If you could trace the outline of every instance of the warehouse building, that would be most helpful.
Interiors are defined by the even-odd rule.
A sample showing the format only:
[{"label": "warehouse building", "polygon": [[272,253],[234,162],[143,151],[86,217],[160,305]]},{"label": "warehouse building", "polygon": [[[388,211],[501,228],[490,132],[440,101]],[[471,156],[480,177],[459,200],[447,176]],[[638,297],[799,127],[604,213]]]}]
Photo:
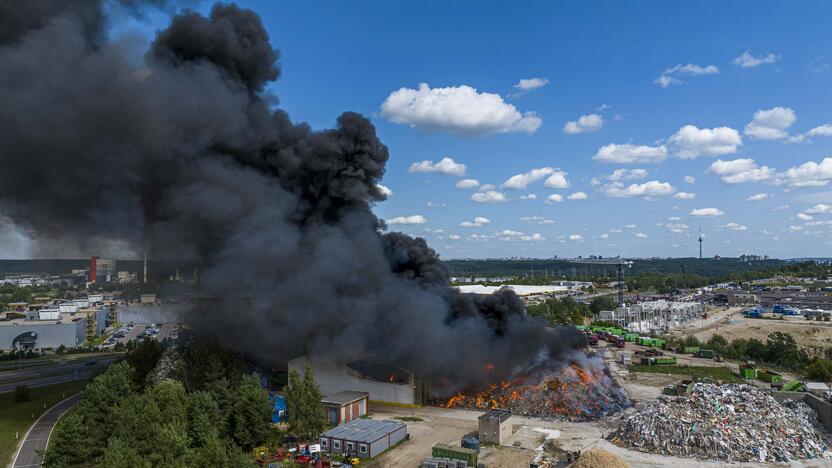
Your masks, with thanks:
[{"label": "warehouse building", "polygon": [[74,304],[70,307],[66,307],[62,304],[37,308],[11,311],[0,314],[0,349],[6,350],[27,348],[31,349],[56,348],[62,345],[69,348],[81,346],[85,341],[98,337],[106,328],[110,312],[108,307],[90,308],[79,308]]},{"label": "warehouse building", "polygon": [[315,381],[324,395],[333,395],[343,391],[362,392],[367,393],[369,400],[378,402],[411,405],[423,405],[427,403],[429,397],[428,382],[426,378],[416,376],[413,372],[399,367],[382,369],[360,363],[340,364],[330,360],[302,356],[288,362],[289,371],[295,370],[299,375],[304,376],[306,366],[313,371]]},{"label": "warehouse building", "polygon": [[403,422],[385,420],[358,419],[324,432],[320,437],[321,450],[331,453],[364,458],[371,458],[377,456],[407,437],[407,427]]},{"label": "warehouse building", "polygon": [[324,407],[328,424],[338,425],[352,421],[366,415],[368,411],[369,401],[369,394],[366,392],[348,391],[342,391],[335,394],[324,397],[321,401]]}]

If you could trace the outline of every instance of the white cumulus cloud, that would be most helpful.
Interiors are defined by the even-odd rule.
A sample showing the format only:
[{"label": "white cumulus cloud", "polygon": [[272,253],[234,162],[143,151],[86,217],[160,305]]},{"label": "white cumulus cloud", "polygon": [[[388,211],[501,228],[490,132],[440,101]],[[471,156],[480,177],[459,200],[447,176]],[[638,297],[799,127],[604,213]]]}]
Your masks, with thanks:
[{"label": "white cumulus cloud", "polygon": [[690,216],[697,217],[713,217],[720,216],[724,215],[724,211],[717,208],[697,208],[699,209],[694,209],[690,212]]},{"label": "white cumulus cloud", "polygon": [[791,167],[778,176],[787,184],[794,187],[814,187],[827,185],[832,179],[832,157],[826,157],[819,163],[812,161],[807,162],[795,167]]},{"label": "white cumulus cloud", "polygon": [[567,173],[559,170],[556,170],[548,177],[544,183],[544,187],[555,189],[560,189],[567,188],[571,185],[567,179]]},{"label": "white cumulus cloud", "polygon": [[600,162],[625,164],[632,163],[657,163],[663,161],[667,156],[667,149],[664,145],[655,147],[642,145],[622,144],[608,144],[599,149],[593,159]]},{"label": "white cumulus cloud", "polygon": [[752,138],[769,140],[774,139],[782,139],[788,137],[788,129],[796,120],[796,114],[792,109],[783,107],[776,107],[771,109],[756,111],[751,122],[744,128],[744,133]]},{"label": "white cumulus cloud", "polygon": [[814,214],[825,214],[832,213],[832,204],[827,204],[822,203],[818,204],[804,211],[807,213]]},{"label": "white cumulus cloud", "polygon": [[495,93],[479,92],[474,88],[466,85],[440,88],[432,88],[426,83],[421,83],[417,89],[403,87],[389,95],[381,106],[380,115],[393,122],[410,126],[426,132],[437,131],[448,131],[459,135],[470,136],[511,132],[534,133],[542,124],[542,119],[533,112],[522,113],[513,105],[506,102],[500,95]]},{"label": "white cumulus cloud", "polygon": [[571,241],[581,241],[584,239],[582,235],[578,234],[572,234],[568,236],[568,239]]},{"label": "white cumulus cloud", "polygon": [[457,189],[465,190],[478,187],[481,184],[475,179],[464,179],[457,181],[455,185]]},{"label": "white cumulus cloud", "polygon": [[684,125],[673,135],[668,140],[675,155],[684,159],[692,159],[701,155],[716,156],[735,153],[738,147],[743,143],[738,131],[729,127],[718,127],[710,129],[706,128],[701,129],[693,125]]},{"label": "white cumulus cloud", "polygon": [[635,234],[636,239],[637,238],[647,238],[648,236],[646,234],[639,232]]},{"label": "white cumulus cloud", "polygon": [[734,64],[743,68],[750,68],[765,64],[774,64],[779,58],[779,56],[772,53],[758,56],[753,56],[748,50],[743,53],[734,60]]},{"label": "white cumulus cloud", "polygon": [[528,91],[539,88],[545,86],[549,84],[549,79],[544,78],[535,77],[537,78],[520,79],[518,83],[513,87],[522,91]]},{"label": "white cumulus cloud", "polygon": [[746,231],[747,227],[744,225],[733,222],[730,222],[726,224],[721,226],[721,227],[734,231]]},{"label": "white cumulus cloud", "polygon": [[465,173],[467,168],[464,164],[456,163],[451,157],[445,157],[436,163],[429,160],[424,160],[419,162],[413,163],[410,167],[408,172],[415,173],[438,173],[459,176],[463,176]]},{"label": "white cumulus cloud", "polygon": [[771,180],[775,175],[775,171],[767,166],[758,166],[754,160],[750,158],[741,158],[743,159],[729,160],[725,161],[720,159],[711,164],[707,172],[712,173],[720,177],[722,181],[728,184],[734,184],[750,182],[761,182]]},{"label": "white cumulus cloud", "polygon": [[476,217],[471,221],[464,221],[459,224],[460,227],[478,227],[482,226],[491,222],[489,218],[483,217]]},{"label": "white cumulus cloud", "polygon": [[401,216],[386,220],[387,224],[394,225],[408,225],[423,224],[427,222],[427,220],[424,216],[420,215],[411,215],[409,216]]},{"label": "white cumulus cloud", "polygon": [[695,193],[687,192],[679,192],[674,195],[673,194],[673,198],[681,200],[690,200],[695,198]]},{"label": "white cumulus cloud", "polygon": [[693,176],[688,175],[683,177],[683,181],[686,183],[690,184],[694,184],[696,182],[696,178]]},{"label": "white cumulus cloud", "polygon": [[576,134],[594,132],[602,128],[604,121],[602,116],[598,114],[581,115],[576,121],[568,121],[563,128],[563,132],[567,134]]},{"label": "white cumulus cloud", "polygon": [[619,183],[614,183],[603,188],[604,193],[610,197],[616,198],[639,197],[659,197],[671,195],[675,193],[677,189],[669,183],[656,180],[652,180],[641,184],[632,184],[626,187]]},{"label": "white cumulus cloud", "polygon": [[673,67],[665,69],[660,76],[653,82],[664,88],[674,84],[681,84],[685,83],[679,76],[692,76],[719,74],[719,68],[713,65],[703,66],[689,63],[687,64],[679,64]]},{"label": "white cumulus cloud", "polygon": [[757,193],[746,198],[747,203],[748,202],[752,202],[761,201],[766,199],[770,197],[770,194],[766,193]]},{"label": "white cumulus cloud", "polygon": [[527,223],[534,224],[554,224],[554,220],[549,219],[545,217],[539,216],[533,216],[529,217],[520,217],[520,221]]},{"label": "white cumulus cloud", "polygon": [[568,200],[572,200],[575,201],[580,200],[584,200],[588,199],[588,195],[584,192],[583,191],[580,191],[573,193],[568,196]]},{"label": "white cumulus cloud", "polygon": [[544,167],[542,168],[537,168],[527,172],[515,175],[506,180],[502,185],[503,188],[511,189],[515,190],[524,189],[531,183],[534,183],[555,172],[554,168],[548,167]]},{"label": "white cumulus cloud", "polygon": [[483,203],[496,203],[507,202],[508,198],[502,193],[495,190],[488,190],[483,192],[478,192],[471,195],[470,199],[476,202]]},{"label": "white cumulus cloud", "polygon": [[379,192],[387,198],[391,197],[393,195],[393,191],[388,187],[384,185],[380,184],[376,184],[377,188],[378,188]]},{"label": "white cumulus cloud", "polygon": [[551,204],[564,201],[563,200],[563,196],[559,194],[552,194],[547,197],[546,202],[547,204]]},{"label": "white cumulus cloud", "polygon": [[625,169],[621,168],[614,171],[610,174],[604,177],[610,181],[633,180],[644,179],[648,175],[648,171],[644,169]]},{"label": "white cumulus cloud", "polygon": [[522,195],[519,197],[521,200],[534,200],[538,198],[536,194],[532,193],[528,194]]}]

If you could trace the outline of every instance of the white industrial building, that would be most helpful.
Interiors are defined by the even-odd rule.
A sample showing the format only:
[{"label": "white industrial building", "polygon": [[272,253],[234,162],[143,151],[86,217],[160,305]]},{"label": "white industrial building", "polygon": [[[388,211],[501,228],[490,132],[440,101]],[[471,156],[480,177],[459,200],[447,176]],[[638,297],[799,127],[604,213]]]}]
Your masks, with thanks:
[{"label": "white industrial building", "polygon": [[427,397],[426,379],[420,379],[411,372],[401,368],[394,370],[385,370],[384,373],[390,375],[382,378],[371,376],[369,372],[362,372],[356,369],[356,365],[339,364],[333,361],[302,356],[288,362],[289,371],[295,370],[302,378],[307,367],[313,371],[314,379],[319,386],[323,395],[333,395],[343,391],[360,392],[367,392],[371,401],[412,405],[422,405],[426,403]]},{"label": "white industrial building", "polygon": [[666,331],[701,317],[704,308],[703,304],[696,302],[676,302],[660,300],[640,303],[616,308],[615,310],[599,312],[595,318],[599,320],[616,322],[626,329],[637,332]]}]

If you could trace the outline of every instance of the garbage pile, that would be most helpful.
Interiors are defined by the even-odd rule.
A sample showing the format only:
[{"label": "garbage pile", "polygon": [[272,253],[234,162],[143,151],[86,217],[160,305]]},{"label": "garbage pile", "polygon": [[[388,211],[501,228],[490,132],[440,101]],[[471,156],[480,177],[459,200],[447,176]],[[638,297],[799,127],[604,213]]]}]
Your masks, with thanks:
[{"label": "garbage pile", "polygon": [[813,410],[801,402],[791,402],[783,406],[767,394],[749,385],[718,385],[696,383],[686,398],[674,399],[662,396],[642,410],[626,418],[619,429],[607,437],[616,445],[650,453],[736,462],[788,462],[795,459],[832,458],[829,450],[813,422],[816,417]]}]

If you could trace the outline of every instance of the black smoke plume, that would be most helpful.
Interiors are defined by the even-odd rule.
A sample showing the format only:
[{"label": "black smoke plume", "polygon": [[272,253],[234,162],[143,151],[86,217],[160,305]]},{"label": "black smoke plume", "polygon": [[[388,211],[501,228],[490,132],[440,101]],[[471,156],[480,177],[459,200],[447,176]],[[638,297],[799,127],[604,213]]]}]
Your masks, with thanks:
[{"label": "black smoke plume", "polygon": [[[447,384],[447,392],[521,369],[543,357],[556,358],[584,344],[580,334],[548,330],[526,315],[522,302],[509,290],[489,296],[464,295],[448,286],[448,272],[424,240],[397,233],[382,234],[386,226],[372,214],[372,205],[385,199],[379,187],[389,153],[369,119],[349,111],[339,116],[333,129],[313,132],[307,124],[293,124],[286,113],[273,107],[277,99],[266,91],[266,85],[279,77],[278,56],[258,15],[233,4],[216,4],[208,17],[185,9],[144,49],[133,40],[108,40],[106,9],[94,0],[64,1],[32,0],[0,3],[0,212],[33,240],[41,255],[68,255],[103,251],[104,246],[138,258],[148,249],[153,257],[195,259],[201,266],[201,292],[214,300],[190,312],[190,324],[198,334],[267,362],[279,362],[306,353],[337,358],[345,362],[358,360],[403,366]],[[127,9],[143,8],[135,1],[126,1]],[[497,373],[483,373],[485,364],[492,364]]]}]

